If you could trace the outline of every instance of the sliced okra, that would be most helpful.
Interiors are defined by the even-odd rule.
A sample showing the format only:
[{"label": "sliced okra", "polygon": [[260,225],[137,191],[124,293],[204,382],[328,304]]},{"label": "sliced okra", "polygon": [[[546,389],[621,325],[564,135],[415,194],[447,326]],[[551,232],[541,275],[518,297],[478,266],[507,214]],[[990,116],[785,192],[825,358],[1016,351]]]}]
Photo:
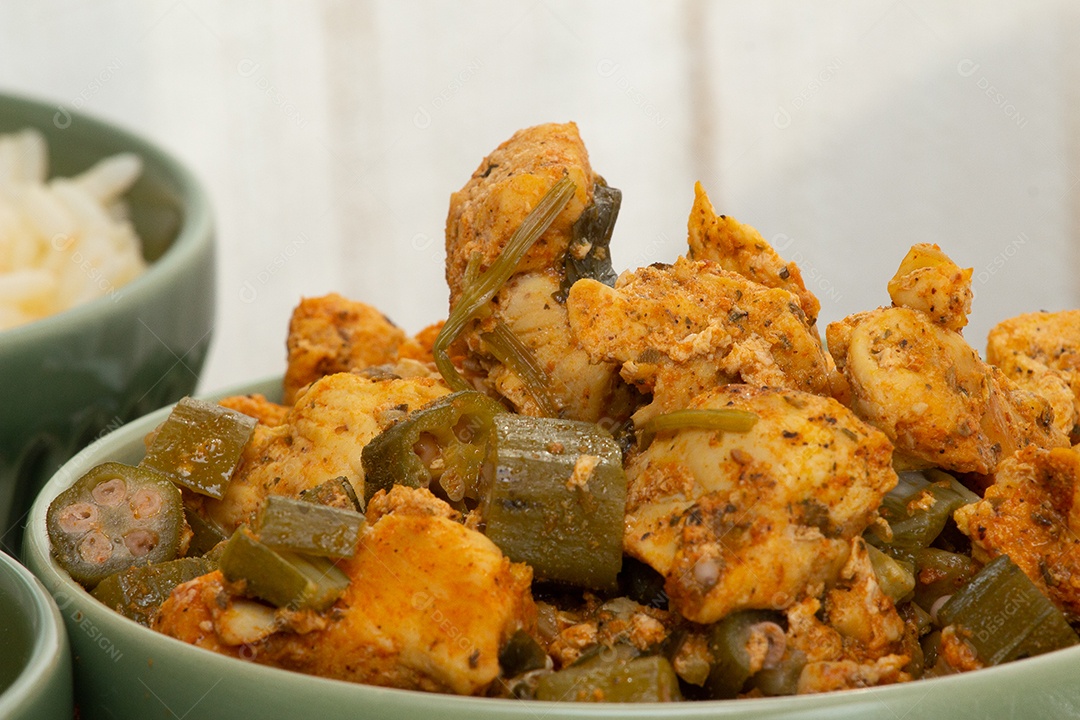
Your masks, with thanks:
[{"label": "sliced okra", "polygon": [[268,497],[260,513],[255,527],[260,541],[275,548],[325,557],[343,558],[354,556],[365,517],[357,512],[274,495]]},{"label": "sliced okra", "polygon": [[257,423],[257,419],[213,403],[185,397],[176,404],[168,418],[153,434],[145,457],[140,464],[166,474],[175,482],[197,493],[218,499],[222,498]]},{"label": "sliced okra", "polygon": [[90,589],[109,575],[133,566],[172,560],[185,551],[190,535],[185,519],[180,490],[166,477],[150,469],[109,462],[94,467],[52,501],[48,509],[46,523],[53,554],[61,566],[77,581]]},{"label": "sliced okra", "polygon": [[178,585],[211,572],[216,568],[216,563],[201,557],[189,557],[160,563],[128,568],[104,578],[92,591],[92,595],[101,602],[121,614],[147,627],[160,606]]},{"label": "sliced okra", "polygon": [[621,451],[611,435],[592,423],[515,415],[506,413],[494,417],[489,466],[484,474],[490,480],[481,510],[487,536],[512,560],[529,564],[540,579],[603,590],[615,589],[622,562],[622,542],[626,487]]},{"label": "sliced okra", "polygon": [[341,569],[325,558],[306,556],[283,550],[275,550],[253,537],[245,527],[235,532],[228,542],[219,562],[219,568],[227,581],[239,584],[242,594],[265,601],[279,608],[323,610],[331,605],[342,595],[349,584],[349,578]]}]

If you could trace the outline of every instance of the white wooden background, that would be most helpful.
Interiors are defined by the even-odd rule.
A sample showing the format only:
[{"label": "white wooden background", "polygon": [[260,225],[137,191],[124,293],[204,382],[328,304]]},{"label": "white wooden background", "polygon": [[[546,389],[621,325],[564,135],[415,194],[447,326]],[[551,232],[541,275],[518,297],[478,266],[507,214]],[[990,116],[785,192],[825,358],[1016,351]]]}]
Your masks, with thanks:
[{"label": "white wooden background", "polygon": [[411,332],[445,315],[442,232],[450,192],[463,184],[483,156],[517,128],[550,120],[579,122],[595,167],[625,193],[614,249],[618,269],[671,259],[682,252],[694,180],[702,179],[719,210],[756,225],[787,256],[799,261],[829,320],[887,302],[885,285],[910,242],[933,241],[975,271],[976,307],[968,337],[980,349],[993,322],[1023,311],[1080,307],[1080,119],[1080,6],[1069,2],[895,0],[633,3],[525,2],[282,2],[5,0],[0,6],[0,87],[86,110],[145,134],[184,159],[207,184],[216,208],[219,241],[219,309],[214,346],[201,386],[206,392],[283,370],[286,320],[300,296],[336,291],[372,303]]}]

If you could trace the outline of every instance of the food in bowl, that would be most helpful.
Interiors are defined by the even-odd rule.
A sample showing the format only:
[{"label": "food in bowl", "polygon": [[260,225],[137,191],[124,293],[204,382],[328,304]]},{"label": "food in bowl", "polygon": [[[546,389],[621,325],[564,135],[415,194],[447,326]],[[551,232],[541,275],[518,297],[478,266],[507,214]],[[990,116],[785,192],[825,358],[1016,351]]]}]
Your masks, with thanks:
[{"label": "food in bowl", "polygon": [[141,160],[133,153],[118,154],[102,160],[75,177],[47,179],[48,149],[44,136],[32,127],[21,131],[0,136],[0,330],[21,325],[62,311],[89,300],[112,294],[145,270],[140,241],[127,217],[122,197],[141,173]]},{"label": "food in bowl", "polygon": [[[591,169],[575,125],[523,129],[491,154],[452,200],[447,225],[448,319],[410,339],[373,308],[334,295],[303,300],[291,318],[282,404],[258,395],[226,397],[217,408],[184,402],[147,439],[147,456],[135,466],[93,470],[49,507],[52,550],[104,603],[164,634],[220,654],[323,677],[410,689],[543,700],[636,701],[743,698],[872,687],[975,670],[1075,645],[1079,596],[1070,581],[1076,556],[1071,502],[1080,481],[1074,363],[1064,350],[1080,342],[1080,312],[1036,313],[1004,322],[991,333],[989,365],[962,338],[971,299],[970,276],[934,245],[915,245],[887,286],[893,305],[856,314],[828,326],[826,351],[816,325],[819,306],[794,264],[783,260],[754,229],[715,212],[702,187],[696,189],[686,257],[614,276],[608,246],[622,197]],[[186,520],[159,545],[137,524],[142,473],[153,473],[179,488]],[[96,531],[122,553],[146,550],[117,572]],[[107,532],[92,520],[119,508]]]}]

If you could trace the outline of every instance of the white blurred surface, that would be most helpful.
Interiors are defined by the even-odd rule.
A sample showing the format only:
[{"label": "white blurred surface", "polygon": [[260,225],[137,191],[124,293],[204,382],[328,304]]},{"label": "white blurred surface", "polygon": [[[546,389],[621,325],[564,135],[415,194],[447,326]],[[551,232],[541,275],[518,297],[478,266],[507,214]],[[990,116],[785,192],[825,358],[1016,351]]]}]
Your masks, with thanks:
[{"label": "white blurred surface", "polygon": [[884,286],[911,242],[936,241],[962,265],[975,267],[975,310],[966,336],[981,351],[993,323],[1019,312],[1080,306],[1080,70],[1080,7],[1068,2],[783,2],[581,3],[569,2],[215,2],[192,0],[86,3],[69,0],[0,3],[0,87],[103,116],[155,140],[187,162],[208,186],[215,205],[220,246],[216,337],[201,386],[204,392],[282,371],[288,314],[301,296],[335,291],[376,305],[410,332],[445,316],[442,234],[449,194],[463,184],[486,153],[520,127],[555,120],[577,120],[597,170],[625,194],[613,248],[617,270],[674,258],[683,251],[694,180],[702,180],[719,211],[754,225],[789,258],[796,259],[823,306],[822,323],[888,302]]}]

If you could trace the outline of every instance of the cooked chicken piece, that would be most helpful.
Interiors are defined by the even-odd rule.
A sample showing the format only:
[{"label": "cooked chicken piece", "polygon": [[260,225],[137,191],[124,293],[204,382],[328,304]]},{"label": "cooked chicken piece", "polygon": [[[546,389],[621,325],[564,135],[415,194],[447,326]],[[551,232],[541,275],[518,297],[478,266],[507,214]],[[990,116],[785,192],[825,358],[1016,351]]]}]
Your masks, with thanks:
[{"label": "cooked chicken piece", "polygon": [[[596,422],[609,408],[617,408],[624,419],[629,413],[631,391],[620,379],[612,363],[592,363],[571,335],[561,297],[567,251],[574,237],[574,224],[593,200],[595,183],[602,182],[589,165],[587,152],[574,124],[547,124],[520,131],[486,158],[465,187],[453,195],[446,226],[447,278],[451,290],[450,311],[456,307],[466,284],[465,269],[471,261],[478,273],[490,267],[504,250],[510,238],[551,187],[566,175],[576,184],[576,191],[567,205],[518,264],[515,272],[481,314],[462,334],[469,374],[507,398],[520,414],[557,416]],[[507,358],[498,331],[517,339],[532,358],[535,378],[528,380]]]},{"label": "cooked chicken piece", "polygon": [[874,518],[883,495],[898,482],[891,465],[891,447],[883,433],[867,425],[833,399],[796,391],[729,385],[699,395],[689,406],[695,409],[737,408],[758,414],[759,420],[748,433],[685,429],[672,435],[659,434],[648,448],[629,459],[624,549],[665,576],[671,607],[693,622],[711,623],[738,609],[784,607],[813,587],[836,579],[848,558],[851,539],[860,534]]},{"label": "cooked chicken piece", "polygon": [[953,624],[942,629],[940,642],[937,655],[937,662],[934,668],[934,674],[949,674],[957,672],[965,672],[983,668],[984,664],[980,661],[973,647],[964,637],[963,631],[959,631]]},{"label": "cooked chicken piece", "polygon": [[791,292],[754,283],[711,262],[681,258],[673,265],[654,265],[621,275],[614,289],[592,280],[579,280],[571,289],[567,304],[571,329],[594,361],[617,361],[624,379],[654,397],[647,413],[634,417],[637,423],[650,414],[686,407],[694,396],[719,384],[734,382],[795,389],[826,395],[831,393],[827,355]]},{"label": "cooked chicken piece", "polygon": [[1046,399],[1020,389],[997,369],[986,364],[958,333],[931,322],[925,313],[896,306],[853,315],[828,327],[827,336],[833,358],[850,383],[853,396],[852,409],[863,419],[884,431],[896,447],[898,458],[911,468],[935,466],[956,472],[992,473],[1000,460],[1026,444],[1048,447],[1067,445],[1069,440],[1053,425],[1053,411]]},{"label": "cooked chicken piece", "polygon": [[269,429],[260,425],[222,499],[218,501],[208,499],[204,504],[204,511],[228,533],[243,523],[251,522],[270,494],[292,496],[326,481],[343,476],[351,482],[359,497],[365,496],[361,455],[362,447],[396,420],[412,410],[450,392],[441,380],[425,378],[394,379],[377,382],[352,373],[339,373],[318,379],[302,394],[281,425]]},{"label": "cooked chicken piece", "polygon": [[986,489],[983,501],[961,507],[954,515],[959,528],[972,539],[972,557],[984,562],[1003,554],[1007,554],[1046,595],[1073,618],[1080,617],[1080,469],[1080,451],[1070,448],[1044,449],[1029,445],[1001,462],[995,475],[995,483]]},{"label": "cooked chicken piece", "polygon": [[1046,397],[1054,408],[1056,425],[1076,443],[1080,442],[1080,309],[1053,313],[1041,312],[1026,314],[1001,322],[990,331],[987,349],[987,362],[998,367],[1022,388]]},{"label": "cooked chicken piece", "polygon": [[[804,654],[807,661],[799,677],[798,693],[813,693],[908,681],[912,678],[903,669],[911,659],[902,650],[903,625],[890,601],[884,604],[863,548],[853,547],[853,559],[844,570],[852,573],[847,582],[829,593],[826,609],[816,597],[807,597],[787,609],[787,650]],[[886,612],[886,617],[878,618],[873,615],[878,607]]]},{"label": "cooked chicken piece", "polygon": [[249,416],[256,418],[261,425],[273,427],[284,423],[290,407],[269,401],[266,397],[260,394],[247,395],[226,397],[218,402],[222,406],[242,413]]},{"label": "cooked chicken piece", "polygon": [[[629,416],[633,392],[620,378],[615,363],[592,363],[588,354],[570,334],[566,307],[552,298],[559,288],[559,280],[554,273],[525,273],[510,279],[495,299],[498,316],[531,351],[540,368],[544,372],[551,395],[563,415],[573,419],[597,422],[606,416],[614,422]],[[495,389],[523,414],[541,416],[546,414],[517,374],[502,364],[493,364],[489,373],[489,379]]]},{"label": "cooked chicken piece", "polygon": [[874,661],[863,663],[850,660],[826,661],[807,664],[800,674],[797,693],[802,694],[871,687],[909,681],[912,677],[902,669],[910,662],[906,655],[888,655]]},{"label": "cooked chicken piece", "polygon": [[446,224],[447,280],[450,290],[450,308],[455,306],[465,286],[465,271],[475,254],[479,259],[479,271],[489,268],[501,254],[510,238],[551,187],[565,175],[576,185],[574,196],[518,264],[517,272],[542,271],[561,267],[573,234],[573,224],[592,201],[594,185],[597,179],[590,166],[586,149],[573,122],[565,124],[547,124],[520,130],[483,160],[466,185],[452,195]]},{"label": "cooked chicken piece", "polygon": [[972,295],[970,284],[972,269],[961,269],[935,244],[915,244],[908,252],[888,286],[888,291],[895,307],[906,307],[926,313],[931,321],[948,329],[959,332],[967,325],[971,305]]},{"label": "cooked chicken piece", "polygon": [[414,515],[430,515],[455,520],[460,519],[460,514],[445,502],[426,490],[422,491],[402,485],[393,485],[389,492],[382,490],[376,492],[365,509],[366,522],[374,526],[383,516],[395,513]]},{"label": "cooked chicken piece", "polygon": [[348,300],[334,293],[319,298],[304,298],[293,311],[287,339],[288,363],[285,375],[283,401],[291,405],[302,388],[323,376],[390,362],[396,359],[398,348],[405,340],[405,334],[377,310],[369,305]]},{"label": "cooked chicken piece", "polygon": [[267,632],[265,623],[254,623],[256,640],[239,647],[228,643],[243,637],[229,611],[239,600],[230,595],[216,572],[179,586],[162,606],[154,626],[159,631],[201,647],[308,674],[370,684],[468,695],[480,693],[499,675],[498,652],[517,629],[534,630],[536,613],[530,590],[531,569],[523,564],[511,563],[488,538],[425,506],[440,502],[426,491],[401,488],[402,492],[430,495],[423,501],[402,503],[366,528],[356,555],[337,564],[351,579],[349,587],[327,614],[323,628],[314,622],[296,632],[287,627]]},{"label": "cooked chicken piece", "polygon": [[434,343],[444,323],[440,321],[424,328],[414,336],[406,339],[398,348],[398,359],[407,359],[427,363],[434,363],[433,349]]},{"label": "cooked chicken piece", "polygon": [[864,541],[860,536],[852,539],[852,547],[848,562],[840,572],[838,584],[826,592],[824,607],[829,624],[847,638],[857,641],[869,657],[878,658],[888,651],[896,651],[905,631],[904,622],[897,612],[894,601],[881,590]]},{"label": "cooked chicken piece", "polygon": [[555,660],[556,668],[566,667],[574,662],[585,652],[599,644],[609,648],[622,644],[631,645],[642,651],[654,650],[667,640],[672,630],[680,621],[669,612],[640,604],[626,597],[619,597],[602,603],[591,594],[587,599],[587,606],[569,622],[564,622],[562,627],[547,645],[546,650]]},{"label": "cooked chicken piece", "polygon": [[810,326],[815,325],[820,307],[819,301],[806,287],[798,267],[794,262],[785,262],[756,229],[725,215],[717,215],[702,185],[699,181],[695,186],[695,199],[688,223],[689,237],[689,258],[693,260],[709,260],[717,263],[726,270],[739,274],[762,285],[787,290],[798,298],[798,302]]}]

